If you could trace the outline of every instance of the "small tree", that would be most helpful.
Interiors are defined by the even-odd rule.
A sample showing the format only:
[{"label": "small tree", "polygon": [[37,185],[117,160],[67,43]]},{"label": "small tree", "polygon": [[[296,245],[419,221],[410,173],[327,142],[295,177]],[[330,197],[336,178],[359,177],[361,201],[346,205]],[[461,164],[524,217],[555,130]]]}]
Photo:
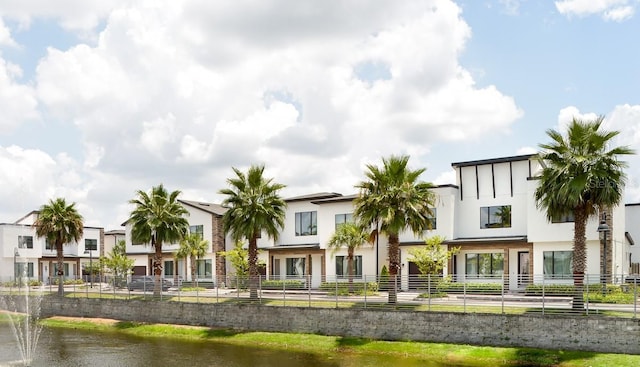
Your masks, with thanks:
[{"label": "small tree", "polygon": [[197,265],[195,260],[202,258],[206,253],[209,247],[209,242],[203,239],[201,235],[197,233],[191,233],[180,241],[180,247],[176,255],[176,259],[185,259],[185,270],[186,268],[186,259],[189,257],[191,274],[191,282],[195,281],[196,287],[198,287],[198,280],[196,276]]},{"label": "small tree", "polygon": [[409,250],[410,257],[409,261],[415,263],[421,275],[431,275],[440,274],[448,260],[460,250],[459,246],[448,251],[441,245],[445,238],[441,236],[437,235],[426,239],[424,247],[414,248]]},{"label": "small tree", "polygon": [[[223,251],[218,253],[220,256],[227,257],[235,271],[237,278],[243,280],[248,278],[249,272],[249,263],[248,259],[249,251],[243,247],[243,243],[240,241],[236,241],[233,249],[228,251]],[[242,288],[245,288],[244,284],[244,280],[242,283]]]},{"label": "small tree", "polygon": [[129,275],[134,264],[134,260],[127,257],[126,252],[126,244],[124,240],[120,240],[115,245],[113,249],[109,252],[107,256],[100,259],[101,265],[103,264],[114,277],[114,287],[121,283],[123,279],[125,279]]}]

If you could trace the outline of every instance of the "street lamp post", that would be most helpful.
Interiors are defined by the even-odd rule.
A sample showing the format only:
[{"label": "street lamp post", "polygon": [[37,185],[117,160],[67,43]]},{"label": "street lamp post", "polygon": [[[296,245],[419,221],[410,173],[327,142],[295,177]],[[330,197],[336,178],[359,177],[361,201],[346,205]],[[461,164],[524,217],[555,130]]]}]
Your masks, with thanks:
[{"label": "street lamp post", "polygon": [[606,295],[606,291],[607,277],[606,273],[607,271],[607,235],[610,229],[606,222],[606,213],[603,213],[603,215],[597,230],[602,236],[602,242],[603,254],[602,259],[603,259],[601,275],[602,291],[603,296]]},{"label": "street lamp post", "polygon": [[17,266],[17,259],[20,255],[18,249],[19,248],[14,248],[14,280],[17,284],[18,275]]},{"label": "street lamp post", "polygon": [[90,257],[89,278],[90,276],[90,288],[93,288],[93,283],[92,270],[93,272],[92,263],[92,250],[90,249],[86,249],[84,253],[86,254],[88,253]]}]

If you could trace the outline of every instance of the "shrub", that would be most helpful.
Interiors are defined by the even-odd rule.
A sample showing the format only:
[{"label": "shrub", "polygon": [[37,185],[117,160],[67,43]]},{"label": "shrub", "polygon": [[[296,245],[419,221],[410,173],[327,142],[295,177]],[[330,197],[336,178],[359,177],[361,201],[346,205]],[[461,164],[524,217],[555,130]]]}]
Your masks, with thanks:
[{"label": "shrub", "polygon": [[305,282],[301,280],[296,280],[290,279],[288,280],[263,280],[261,283],[261,289],[265,289],[269,290],[273,289],[278,290],[287,289],[291,290],[298,289],[305,289]]},{"label": "shrub", "polygon": [[[337,288],[337,295],[341,296],[345,296],[350,295],[349,290],[349,283],[345,281],[346,282],[324,282],[320,285],[320,289],[327,292],[330,295],[336,295],[336,286]],[[378,284],[375,282],[352,282],[351,285],[352,293],[350,294],[357,295],[364,295],[365,289],[365,283],[367,295],[375,294],[378,290]]]},{"label": "shrub", "polygon": [[389,272],[386,266],[387,265],[384,265],[381,270],[379,278],[379,289],[382,291],[387,291],[390,289],[389,280]]},{"label": "shrub", "polygon": [[465,291],[468,293],[499,294],[501,294],[503,285],[499,283],[472,283],[470,282],[464,283],[444,281],[437,284],[435,292],[438,293],[464,293]]}]

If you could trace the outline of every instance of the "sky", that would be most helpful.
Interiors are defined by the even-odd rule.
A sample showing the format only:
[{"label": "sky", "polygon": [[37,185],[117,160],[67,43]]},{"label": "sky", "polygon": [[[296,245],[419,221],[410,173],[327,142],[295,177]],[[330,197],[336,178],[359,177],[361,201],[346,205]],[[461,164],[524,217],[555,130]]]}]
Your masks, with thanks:
[{"label": "sky", "polygon": [[[0,0],[0,223],[11,223],[57,196],[75,203],[87,225],[119,230],[132,209],[129,200],[161,183],[169,190],[180,190],[182,199],[221,203],[219,193],[236,167],[244,171],[253,164],[265,164],[265,175],[284,185],[283,198],[317,192],[355,193],[354,185],[363,180],[366,164],[380,164],[383,156],[408,154],[411,168],[427,168],[421,179],[438,184],[455,183],[451,163],[534,153],[548,140],[547,129],[562,130],[572,118],[590,119],[605,115],[604,128],[621,131],[614,144],[630,146],[640,152],[640,0],[403,0],[295,0],[245,0],[223,1],[195,0]],[[640,202],[640,157],[625,157],[629,164],[625,202]]]}]

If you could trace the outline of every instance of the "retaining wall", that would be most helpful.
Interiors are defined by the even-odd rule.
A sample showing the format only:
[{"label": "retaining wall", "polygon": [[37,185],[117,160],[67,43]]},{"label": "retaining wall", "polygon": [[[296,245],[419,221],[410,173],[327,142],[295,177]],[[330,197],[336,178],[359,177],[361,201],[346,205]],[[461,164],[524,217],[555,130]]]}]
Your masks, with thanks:
[{"label": "retaining wall", "polygon": [[521,315],[434,312],[390,311],[378,309],[335,309],[265,306],[245,304],[202,304],[181,302],[92,299],[46,297],[41,304],[41,316],[103,317],[126,321],[194,325],[256,331],[309,333],[326,335],[359,337],[383,340],[424,341],[480,345],[590,351],[615,353],[640,354],[640,320],[591,316]]}]

